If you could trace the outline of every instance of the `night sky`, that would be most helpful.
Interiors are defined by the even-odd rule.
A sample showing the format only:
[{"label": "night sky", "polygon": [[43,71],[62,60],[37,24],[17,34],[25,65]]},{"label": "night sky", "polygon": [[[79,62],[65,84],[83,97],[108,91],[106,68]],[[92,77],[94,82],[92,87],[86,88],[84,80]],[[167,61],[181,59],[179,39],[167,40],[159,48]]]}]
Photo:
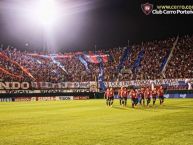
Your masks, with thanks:
[{"label": "night sky", "polygon": [[[189,4],[193,5],[193,3],[188,3],[184,0],[173,0],[171,3],[167,0],[156,0],[156,3],[151,1],[137,0],[92,0],[93,2],[89,5],[89,9],[81,11],[72,15],[74,24],[67,28],[68,32],[62,30],[66,28],[62,23],[58,25],[56,32],[61,37],[57,37],[57,50],[63,50],[67,51],[72,50],[83,50],[94,49],[95,43],[98,49],[105,48],[109,48],[121,46],[126,46],[129,39],[131,44],[144,41],[159,39],[163,39],[174,36],[178,35],[191,34],[193,33],[193,15],[151,15],[147,16],[142,12],[141,8],[141,4],[147,2],[154,4],[185,4]],[[9,44],[16,47],[21,49],[25,49],[25,44],[26,42],[30,44],[30,49],[34,48],[39,49],[42,47],[42,35],[38,32],[32,35],[29,30],[22,30],[22,35],[18,34],[19,32],[15,35],[9,32],[18,28],[14,28],[14,22],[12,22],[12,27],[10,31],[6,26],[7,24],[2,18],[2,14],[0,14],[0,43],[7,45]],[[78,32],[75,30],[78,29]]]}]

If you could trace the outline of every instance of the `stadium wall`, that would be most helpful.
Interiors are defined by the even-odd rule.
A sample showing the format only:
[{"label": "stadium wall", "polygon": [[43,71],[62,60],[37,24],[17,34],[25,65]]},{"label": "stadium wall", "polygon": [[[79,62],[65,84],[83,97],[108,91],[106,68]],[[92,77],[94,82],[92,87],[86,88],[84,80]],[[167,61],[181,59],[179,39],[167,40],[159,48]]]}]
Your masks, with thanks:
[{"label": "stadium wall", "polygon": [[[53,93],[47,94],[14,94],[4,95],[0,94],[0,102],[13,102],[30,101],[50,101],[67,100],[79,100],[96,99],[100,99],[104,98],[104,93],[94,92],[96,93],[92,92],[85,93],[81,92],[83,93],[59,93],[51,94]],[[173,90],[171,91],[165,91],[165,93],[164,97],[167,98],[193,98],[193,90]],[[115,95],[115,98],[118,99],[118,97],[119,96]]]},{"label": "stadium wall", "polygon": [[[39,82],[0,82],[0,101],[8,101],[24,100],[28,101],[29,100],[33,100],[37,101],[42,100],[69,100],[76,99],[74,100],[89,99],[99,99],[104,98],[104,92],[99,92],[99,88],[97,82],[65,82],[61,83]],[[132,81],[110,82],[106,83],[106,85],[113,88],[118,89],[123,86],[129,88],[138,88],[141,86],[147,86],[152,87],[158,85],[163,85],[165,88],[165,98],[193,98],[193,90],[188,90],[187,83],[186,79],[170,79],[168,80],[157,80],[151,81],[153,80]],[[188,82],[192,82],[192,78],[188,80],[191,80],[191,81]],[[116,95],[115,98],[119,98]],[[57,96],[60,99],[56,99]],[[68,97],[73,96],[70,98]]]}]

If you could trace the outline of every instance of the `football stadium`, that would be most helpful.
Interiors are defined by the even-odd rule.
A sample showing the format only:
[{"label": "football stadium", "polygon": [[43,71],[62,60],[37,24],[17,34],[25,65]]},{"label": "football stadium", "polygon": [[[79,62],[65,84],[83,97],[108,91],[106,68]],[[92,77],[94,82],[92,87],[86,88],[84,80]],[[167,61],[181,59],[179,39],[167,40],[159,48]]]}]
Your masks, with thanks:
[{"label": "football stadium", "polygon": [[137,0],[133,1],[127,0],[53,0],[0,0],[0,145],[193,145],[193,138],[193,24],[193,4],[185,0],[181,1],[151,1]]}]

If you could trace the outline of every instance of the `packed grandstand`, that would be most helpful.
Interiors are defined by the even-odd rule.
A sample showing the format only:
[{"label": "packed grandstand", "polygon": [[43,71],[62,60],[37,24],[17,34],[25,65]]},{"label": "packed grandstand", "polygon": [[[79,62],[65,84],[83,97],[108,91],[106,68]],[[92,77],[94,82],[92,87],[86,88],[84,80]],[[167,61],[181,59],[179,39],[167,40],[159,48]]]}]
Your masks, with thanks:
[{"label": "packed grandstand", "polygon": [[113,48],[95,51],[82,52],[62,53],[53,54],[46,52],[36,52],[20,51],[19,49],[6,47],[0,49],[0,80],[9,82],[16,81],[25,82],[23,81],[52,82],[54,83],[59,82],[81,82],[96,81],[100,78],[100,73],[103,72],[103,77],[104,81],[114,81],[143,80],[152,79],[150,80],[160,79],[193,78],[193,36],[186,35],[186,36],[175,37],[164,40],[156,40],[148,42],[143,42],[139,44],[133,44],[132,46],[120,48]]}]

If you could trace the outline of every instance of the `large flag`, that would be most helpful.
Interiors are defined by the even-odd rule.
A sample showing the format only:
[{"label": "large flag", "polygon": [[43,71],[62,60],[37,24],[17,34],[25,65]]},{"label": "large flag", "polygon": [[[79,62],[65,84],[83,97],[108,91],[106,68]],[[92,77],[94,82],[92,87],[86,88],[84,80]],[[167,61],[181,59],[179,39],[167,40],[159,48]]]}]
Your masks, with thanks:
[{"label": "large flag", "polygon": [[95,55],[93,54],[87,55],[85,53],[84,57],[87,62],[98,64],[102,62],[104,63],[108,62],[108,55],[107,54],[103,54]]},{"label": "large flag", "polygon": [[0,66],[0,71],[6,74],[7,75],[8,75],[15,78],[21,79],[22,77],[18,75],[13,74],[13,72],[10,72],[1,67]]},{"label": "large flag", "polygon": [[74,56],[71,54],[63,54],[65,55],[58,54],[44,55],[42,55],[34,53],[35,54],[27,54],[34,57],[47,58],[52,58],[50,57],[55,58],[71,58]]},{"label": "large flag", "polygon": [[[70,58],[73,56],[69,54],[70,55],[62,55],[56,54],[46,55],[32,54],[27,54],[33,57],[36,57],[49,59],[60,68],[67,74],[68,74],[67,70],[65,68],[60,62],[55,59],[57,58]],[[40,64],[42,63],[40,61],[36,61]]]},{"label": "large flag", "polygon": [[104,66],[102,61],[99,66],[99,73],[98,80],[99,86],[101,91],[105,91],[106,89],[106,87],[104,83]]},{"label": "large flag", "polygon": [[133,70],[137,69],[139,67],[145,52],[144,49],[143,50],[139,52],[138,56],[134,63],[132,67],[133,67]]},{"label": "large flag", "polygon": [[[35,80],[34,76],[32,76],[32,74],[25,68],[15,61],[11,59],[3,53],[0,52],[0,57],[6,60],[7,61],[12,63],[19,67],[21,70],[31,78],[34,80]],[[8,47],[7,49],[9,49]]]},{"label": "large flag", "polygon": [[88,67],[88,63],[80,56],[78,56],[78,57],[80,61],[85,67],[86,70],[89,71],[90,71]]},{"label": "large flag", "polygon": [[128,58],[130,53],[130,49],[127,47],[124,51],[122,57],[121,57],[119,65],[117,66],[117,70],[120,72],[122,69],[125,62]]},{"label": "large flag", "polygon": [[101,91],[103,91],[103,93],[106,89],[106,87],[104,83],[104,67],[103,63],[109,62],[108,61],[109,55],[101,53],[95,54],[91,52],[90,51],[88,55],[85,54],[84,57],[86,61],[91,63],[98,64],[99,64],[99,69],[98,82],[100,90]]},{"label": "large flag", "polygon": [[67,70],[65,68],[59,61],[55,60],[55,57],[51,56],[51,59],[54,64],[55,64],[60,68],[67,74],[68,74]]}]

